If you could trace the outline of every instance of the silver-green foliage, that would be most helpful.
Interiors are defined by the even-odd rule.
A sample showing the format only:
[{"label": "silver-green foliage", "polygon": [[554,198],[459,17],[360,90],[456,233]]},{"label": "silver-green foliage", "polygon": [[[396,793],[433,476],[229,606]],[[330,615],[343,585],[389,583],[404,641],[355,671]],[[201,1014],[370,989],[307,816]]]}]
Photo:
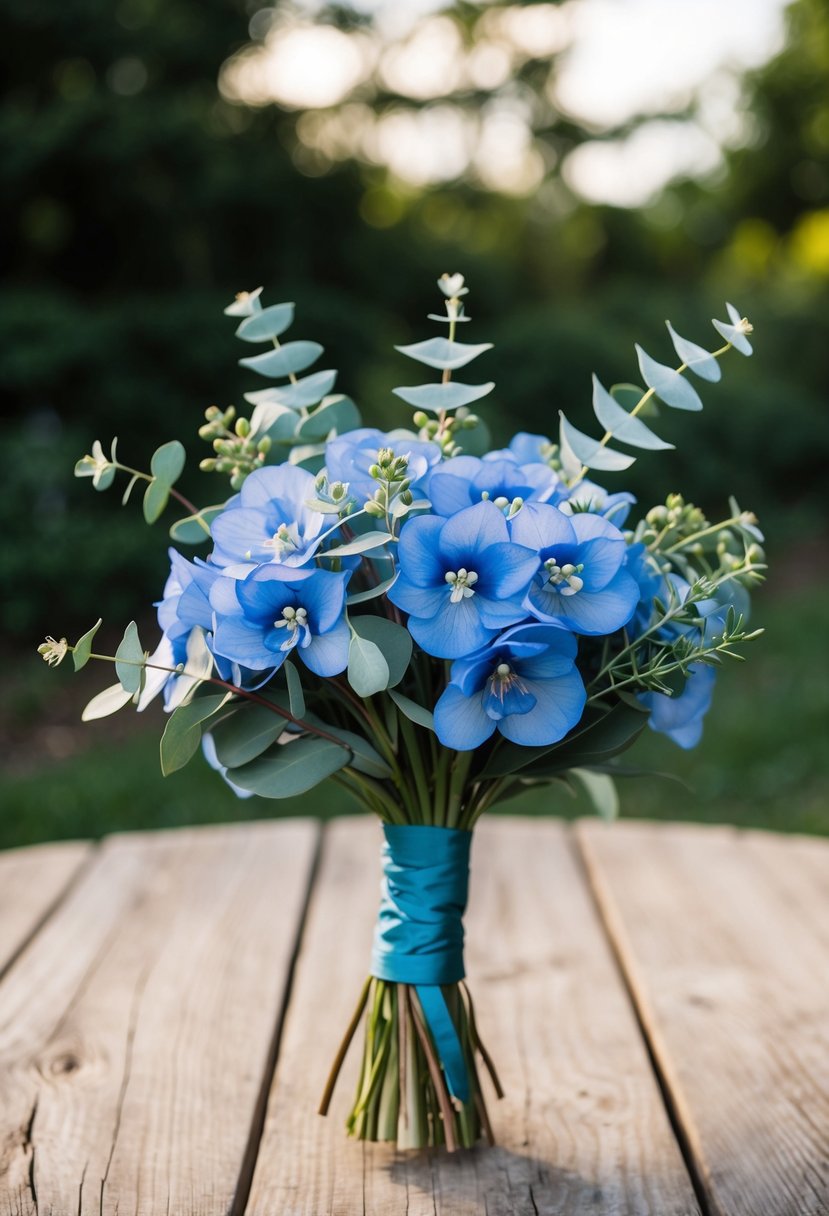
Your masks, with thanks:
[{"label": "silver-green foliage", "polygon": [[643,423],[640,414],[655,397],[670,408],[688,411],[702,410],[702,402],[697,391],[684,375],[688,370],[703,381],[717,382],[722,374],[717,359],[733,348],[748,357],[753,351],[747,336],[752,330],[750,323],[729,303],[727,307],[729,322],[713,321],[714,328],[726,340],[725,345],[712,352],[679,335],[668,320],[666,325],[680,363],[676,369],[656,361],[640,346],[636,346],[640,373],[647,388],[639,390],[638,398],[629,410],[624,403],[630,399],[630,386],[619,386],[608,392],[594,374],[593,379],[593,411],[604,433],[597,439],[579,430],[560,411],[560,453],[562,466],[569,479],[578,479],[589,469],[605,471],[621,471],[633,464],[637,457],[608,446],[611,439],[630,447],[653,450],[673,447]]}]

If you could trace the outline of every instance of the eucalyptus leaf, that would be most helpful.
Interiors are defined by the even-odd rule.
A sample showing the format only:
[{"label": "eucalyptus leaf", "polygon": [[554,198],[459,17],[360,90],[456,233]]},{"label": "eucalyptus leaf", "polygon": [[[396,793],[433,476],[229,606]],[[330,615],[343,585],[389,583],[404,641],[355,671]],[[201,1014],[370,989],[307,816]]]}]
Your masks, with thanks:
[{"label": "eucalyptus leaf", "polygon": [[185,449],[179,441],[173,440],[163,445],[156,450],[151,458],[150,471],[157,481],[169,488],[178,480],[184,468],[186,457]]},{"label": "eucalyptus leaf", "polygon": [[83,635],[74,646],[72,654],[74,670],[78,671],[86,665],[90,658],[91,653],[92,643],[102,623],[100,618],[94,626]]},{"label": "eucalyptus leaf", "polygon": [[415,386],[402,386],[391,390],[402,400],[416,408],[429,410],[433,412],[445,411],[449,412],[462,406],[466,406],[488,395],[494,387],[494,382],[472,385],[465,384],[455,381],[449,381],[445,383],[438,382]]},{"label": "eucalyptus leaf", "polygon": [[270,306],[244,319],[236,330],[236,336],[243,340],[251,342],[259,342],[271,340],[277,338],[289,328],[293,321],[295,307],[294,303],[290,302]]},{"label": "eucalyptus leaf", "polygon": [[295,374],[306,369],[323,353],[323,347],[318,343],[311,341],[295,341],[268,352],[239,360],[240,365],[251,369],[264,376],[275,378]]},{"label": "eucalyptus leaf", "polygon": [[594,469],[617,471],[625,469],[634,463],[635,458],[610,448],[575,428],[560,411],[560,424],[562,441],[567,444],[581,465]]},{"label": "eucalyptus leaf", "polygon": [[315,737],[304,736],[282,743],[274,743],[268,751],[251,762],[233,770],[232,779],[235,784],[262,797],[278,799],[302,794],[348,764],[351,758],[350,750],[335,743]]},{"label": "eucalyptus leaf", "polygon": [[285,731],[288,721],[276,708],[270,709],[263,705],[248,701],[235,708],[234,712],[211,729],[217,756],[220,763],[230,769],[249,763],[269,748]]},{"label": "eucalyptus leaf", "polygon": [[161,767],[163,775],[167,776],[185,766],[199,748],[202,734],[202,724],[211,717],[224,705],[228,698],[227,694],[216,694],[195,699],[189,703],[178,708],[168,719],[161,739],[160,748]]},{"label": "eucalyptus leaf", "polygon": [[752,355],[753,349],[741,327],[741,317],[739,311],[728,302],[726,306],[729,316],[730,324],[713,319],[712,323],[719,334],[739,352],[748,357]]},{"label": "eucalyptus leaf", "polygon": [[414,344],[394,347],[397,351],[428,366],[443,370],[452,370],[461,368],[492,347],[492,343],[470,344],[455,342],[443,337],[435,337]]},{"label": "eucalyptus leaf", "polygon": [[348,606],[355,605],[369,601],[386,593],[397,580],[399,572],[396,572],[393,576],[379,583],[374,587],[364,591],[354,593],[348,596],[346,602]]},{"label": "eucalyptus leaf", "polygon": [[262,309],[260,298],[263,289],[261,286],[251,292],[239,292],[234,301],[223,310],[225,316],[246,317],[258,312]]},{"label": "eucalyptus leaf", "polygon": [[169,534],[172,540],[185,544],[197,544],[211,539],[210,526],[212,522],[224,509],[224,504],[203,508],[198,514],[185,517],[177,521],[171,526]]},{"label": "eucalyptus leaf", "polygon": [[407,629],[384,617],[363,615],[351,618],[351,626],[360,636],[375,643],[383,653],[389,668],[389,687],[394,687],[402,680],[408,668],[412,652],[412,638]]},{"label": "eucalyptus leaf", "polygon": [[373,746],[362,736],[350,731],[333,728],[325,724],[326,730],[348,745],[351,750],[352,755],[348,763],[348,767],[380,780],[385,780],[391,778],[392,774],[390,767]]},{"label": "eucalyptus leaf", "polygon": [[645,382],[665,404],[673,408],[689,411],[699,411],[703,408],[701,399],[690,383],[676,370],[654,360],[637,343],[636,348],[641,373]]},{"label": "eucalyptus leaf", "polygon": [[347,678],[351,686],[360,697],[369,697],[388,688],[390,674],[388,664],[380,647],[372,641],[354,632],[351,637],[348,656]]},{"label": "eucalyptus leaf", "polygon": [[361,554],[385,545],[394,540],[393,536],[387,532],[371,531],[357,537],[353,540],[328,550],[318,556],[336,558]]},{"label": "eucalyptus leaf", "polygon": [[722,373],[720,365],[713,355],[704,348],[684,338],[675,331],[670,321],[666,321],[666,325],[677,355],[684,364],[699,377],[709,382],[718,382],[721,378]]},{"label": "eucalyptus leaf", "polygon": [[108,716],[122,708],[132,699],[133,694],[126,690],[119,683],[109,687],[98,694],[86,705],[81,716],[84,722],[95,720]]},{"label": "eucalyptus leaf", "polygon": [[433,713],[391,687],[388,691],[390,697],[404,715],[412,722],[431,731],[435,730]]},{"label": "eucalyptus leaf", "polygon": [[619,797],[613,778],[608,774],[580,768],[570,769],[570,775],[578,780],[585,790],[593,806],[599,815],[608,822],[614,820],[618,817],[619,809]]},{"label": "eucalyptus leaf", "polygon": [[342,395],[336,395],[322,402],[300,425],[297,431],[297,438],[304,441],[324,440],[332,430],[340,434],[358,428],[362,421],[357,407],[349,397]]},{"label": "eucalyptus leaf", "polygon": [[170,490],[169,486],[162,481],[154,479],[146,486],[143,498],[143,512],[145,520],[149,525],[156,522],[163,512],[169,500]]},{"label": "eucalyptus leaf", "polygon": [[291,661],[287,659],[282,668],[286,679],[290,711],[295,718],[304,718],[306,711],[305,700],[300,675],[297,669]]},{"label": "eucalyptus leaf", "polygon": [[95,490],[103,492],[112,485],[116,475],[116,468],[110,464],[102,468],[98,468],[94,473],[92,479],[92,483]]},{"label": "eucalyptus leaf", "polygon": [[115,660],[115,670],[122,687],[131,695],[140,692],[143,666],[145,656],[140,642],[136,623],[133,621],[128,624],[122,639],[116,651]]},{"label": "eucalyptus leaf", "polygon": [[611,395],[593,375],[593,406],[596,417],[605,430],[610,432],[615,440],[640,448],[654,450],[671,449],[675,446],[664,441],[656,435],[637,417],[632,417]]},{"label": "eucalyptus leaf", "polygon": [[244,399],[251,404],[279,404],[294,411],[315,405],[330,393],[336,380],[337,370],[324,370],[312,374],[288,385],[252,391],[244,394]]}]

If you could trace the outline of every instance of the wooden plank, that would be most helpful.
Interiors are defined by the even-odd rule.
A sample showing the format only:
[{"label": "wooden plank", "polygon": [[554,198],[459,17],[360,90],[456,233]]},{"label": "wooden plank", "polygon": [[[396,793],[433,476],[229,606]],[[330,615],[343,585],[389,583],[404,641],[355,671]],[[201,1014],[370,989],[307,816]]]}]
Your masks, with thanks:
[{"label": "wooden plank", "polygon": [[357,1071],[359,1050],[352,1050],[327,1120],[313,1113],[328,1069],[366,972],[379,889],[379,828],[369,820],[336,821],[326,832],[321,868],[308,916],[248,1208],[248,1216],[349,1216],[368,1212],[375,1216],[508,1216],[613,1214],[617,1216],[686,1216],[699,1210],[629,1003],[565,827],[549,821],[492,818],[477,830],[472,863],[472,897],[467,921],[468,965],[480,1028],[499,1067],[508,1097],[490,1109],[500,1147],[456,1154],[401,1154],[384,1145],[362,1145],[346,1140],[343,1125]]},{"label": "wooden plank", "polygon": [[605,826],[584,822],[578,833],[595,890],[633,991],[655,1055],[683,1125],[713,1216],[815,1216],[829,1212],[829,1019],[827,979],[829,975],[829,842],[739,832],[735,829],[634,823]]},{"label": "wooden plank", "polygon": [[85,842],[63,842],[10,850],[0,853],[0,976],[38,927],[66,890],[82,863],[90,854],[92,846]]},{"label": "wooden plank", "polygon": [[119,836],[108,839],[78,885],[0,985],[0,1213],[121,1213],[213,1216],[230,1211],[270,1070],[272,1046],[305,899],[318,831],[309,821],[293,821]]}]

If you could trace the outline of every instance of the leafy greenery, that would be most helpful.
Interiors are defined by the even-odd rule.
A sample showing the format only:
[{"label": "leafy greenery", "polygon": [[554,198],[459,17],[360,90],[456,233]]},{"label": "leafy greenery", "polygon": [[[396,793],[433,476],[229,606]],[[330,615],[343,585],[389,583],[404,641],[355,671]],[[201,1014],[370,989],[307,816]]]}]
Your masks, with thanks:
[{"label": "leafy greenery", "polygon": [[[671,772],[671,778],[631,777],[618,781],[622,816],[732,823],[742,826],[829,835],[829,758],[822,741],[829,707],[829,687],[814,659],[814,640],[829,632],[829,583],[811,583],[808,570],[793,569],[785,576],[792,586],[783,594],[772,585],[759,595],[754,619],[765,628],[764,643],[741,670],[724,670],[700,747],[686,754],[646,729],[630,754],[633,766]],[[80,702],[69,669],[47,674],[36,658],[31,660],[25,745],[7,716],[3,724],[7,752],[17,754],[18,771],[0,774],[0,803],[7,809],[0,819],[0,848],[54,839],[97,837],[113,831],[262,818],[285,814],[336,815],[360,810],[350,792],[336,785],[277,802],[254,798],[241,803],[205,764],[193,764],[165,779],[158,766],[158,737],[164,716],[152,706],[142,729],[113,742],[117,719],[84,727],[77,722]],[[577,815],[592,813],[587,798],[558,785],[540,791],[531,787],[503,806],[508,813]],[[64,705],[59,718],[38,728],[32,725],[47,716],[56,678],[73,695]],[[68,731],[74,755],[45,765],[54,738],[64,740]],[[111,763],[100,764],[101,747],[105,747]]]}]

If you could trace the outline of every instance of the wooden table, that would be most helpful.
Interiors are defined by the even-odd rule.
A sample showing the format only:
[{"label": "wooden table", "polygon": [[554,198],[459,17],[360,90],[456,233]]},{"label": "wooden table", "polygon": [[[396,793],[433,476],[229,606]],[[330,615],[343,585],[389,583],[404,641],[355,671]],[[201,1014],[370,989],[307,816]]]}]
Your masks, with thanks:
[{"label": "wooden table", "polygon": [[431,1216],[649,1213],[653,1216],[813,1216],[829,1212],[829,842],[718,828],[625,822],[612,826],[492,817],[475,835],[467,959],[482,1032],[497,1061],[508,1096],[491,1107],[500,1147],[457,1154],[396,1154],[389,1147],[348,1142],[341,1126],[358,1061],[352,1052],[328,1120],[314,1113],[324,1077],[366,972],[378,893],[379,826],[369,818],[339,820],[326,827],[300,820],[109,837],[101,844],[54,844],[0,855],[0,1213],[300,1216]]}]

